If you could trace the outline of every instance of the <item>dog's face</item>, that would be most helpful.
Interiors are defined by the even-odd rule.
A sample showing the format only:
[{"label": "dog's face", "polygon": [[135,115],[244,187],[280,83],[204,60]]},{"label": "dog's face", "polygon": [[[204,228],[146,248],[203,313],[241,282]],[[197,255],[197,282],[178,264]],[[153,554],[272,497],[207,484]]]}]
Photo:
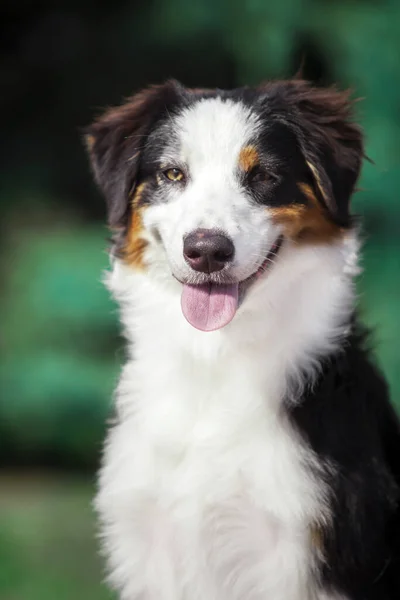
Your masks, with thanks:
[{"label": "dog's face", "polygon": [[203,330],[217,329],[227,324],[258,278],[268,276],[267,271],[278,258],[280,248],[286,243],[303,244],[334,243],[350,225],[349,201],[361,165],[362,141],[359,129],[349,122],[349,103],[346,95],[330,90],[318,90],[301,81],[273,83],[260,88],[235,90],[231,92],[188,90],[173,82],[144,91],[121,107],[109,111],[89,129],[87,140],[95,175],[108,200],[110,226],[115,232],[116,251],[132,268],[157,273],[161,263],[169,277],[177,279],[182,287],[182,311],[192,325]]}]

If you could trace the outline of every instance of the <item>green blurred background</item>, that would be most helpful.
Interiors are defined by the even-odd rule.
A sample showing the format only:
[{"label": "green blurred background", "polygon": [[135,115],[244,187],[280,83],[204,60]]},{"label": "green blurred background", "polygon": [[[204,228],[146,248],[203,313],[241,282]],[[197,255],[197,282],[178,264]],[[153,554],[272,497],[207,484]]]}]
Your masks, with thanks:
[{"label": "green blurred background", "polygon": [[400,0],[148,0],[144,1],[66,0],[29,1],[3,0],[0,7],[0,101],[2,120],[0,179],[1,228],[0,367],[0,600],[100,600],[112,597],[103,585],[90,503],[112,391],[123,357],[123,343],[118,334],[116,311],[101,283],[101,272],[107,265],[107,238],[104,205],[91,180],[79,133],[103,107],[117,102],[142,86],[174,77],[188,85],[230,87],[295,74],[303,58],[305,75],[319,85],[338,82],[340,86],[350,86],[364,100],[356,106],[367,135],[367,153],[374,163],[366,163],[354,208],[365,217],[365,273],[359,279],[360,305],[367,321],[375,327],[378,358],[389,379],[395,403],[400,401],[400,361],[397,345],[400,333],[399,299],[400,281],[400,208],[397,197],[400,184]]}]

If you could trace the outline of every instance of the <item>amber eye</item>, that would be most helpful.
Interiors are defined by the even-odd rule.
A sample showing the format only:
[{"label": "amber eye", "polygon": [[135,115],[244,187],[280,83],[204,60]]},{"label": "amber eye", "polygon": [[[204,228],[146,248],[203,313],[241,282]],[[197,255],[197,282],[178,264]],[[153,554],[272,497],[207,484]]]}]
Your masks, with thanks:
[{"label": "amber eye", "polygon": [[184,174],[180,169],[176,168],[170,168],[162,172],[163,173],[164,177],[170,181],[175,182],[180,182],[184,180]]}]

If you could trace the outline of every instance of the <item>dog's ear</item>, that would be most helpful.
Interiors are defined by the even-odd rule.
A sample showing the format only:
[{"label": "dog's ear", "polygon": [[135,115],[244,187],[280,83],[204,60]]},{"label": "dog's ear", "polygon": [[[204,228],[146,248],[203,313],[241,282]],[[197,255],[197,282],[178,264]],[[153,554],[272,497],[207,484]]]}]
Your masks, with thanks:
[{"label": "dog's ear", "polygon": [[126,224],[129,211],[129,199],[134,189],[139,167],[141,152],[147,137],[157,120],[166,115],[168,110],[180,100],[183,89],[176,81],[169,81],[163,85],[154,86],[137,93],[121,106],[109,109],[85,130],[85,142],[89,155],[95,180],[105,196],[108,208],[108,221],[111,228],[117,230],[123,228]]},{"label": "dog's ear", "polygon": [[363,136],[361,130],[352,120],[353,105],[348,91],[342,92],[334,88],[316,88],[303,80],[293,80],[280,84],[279,96],[285,100],[285,107],[289,106],[289,124],[294,131],[306,162],[317,193],[332,217],[339,224],[346,224],[349,220],[350,199],[359,175],[364,154],[363,145]]}]

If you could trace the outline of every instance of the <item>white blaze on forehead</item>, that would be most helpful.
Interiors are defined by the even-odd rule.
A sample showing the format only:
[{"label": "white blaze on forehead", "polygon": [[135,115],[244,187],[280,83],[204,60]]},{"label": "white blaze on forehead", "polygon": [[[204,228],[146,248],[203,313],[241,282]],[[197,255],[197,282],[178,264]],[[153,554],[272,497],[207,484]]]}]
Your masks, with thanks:
[{"label": "white blaze on forehead", "polygon": [[180,147],[180,159],[188,165],[190,170],[193,174],[206,165],[214,165],[223,170],[232,172],[236,167],[240,150],[254,138],[259,128],[259,121],[258,116],[242,103],[218,98],[202,99],[192,106],[186,109],[177,117],[177,130]]}]

